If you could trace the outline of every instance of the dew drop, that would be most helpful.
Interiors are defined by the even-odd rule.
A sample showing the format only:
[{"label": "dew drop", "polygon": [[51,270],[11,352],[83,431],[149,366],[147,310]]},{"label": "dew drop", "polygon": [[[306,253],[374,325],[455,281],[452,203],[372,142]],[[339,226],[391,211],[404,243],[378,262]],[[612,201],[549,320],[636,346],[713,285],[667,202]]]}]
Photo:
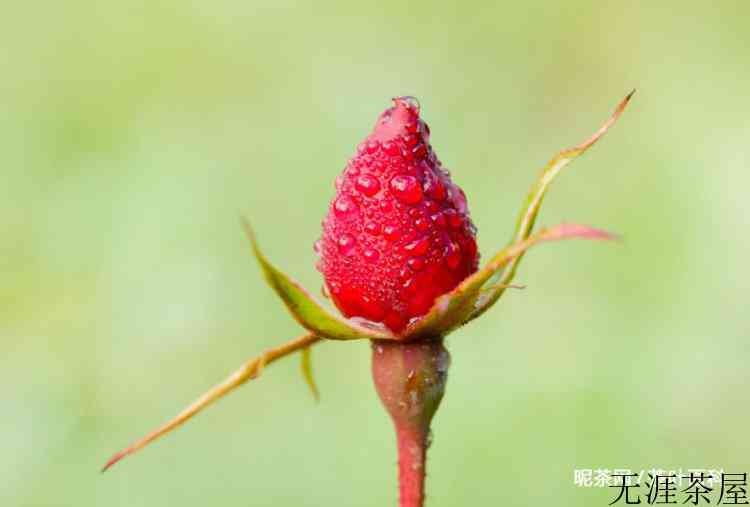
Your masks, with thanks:
[{"label": "dew drop", "polygon": [[446,263],[449,269],[454,270],[458,267],[461,261],[461,254],[459,246],[456,243],[452,243],[447,247],[445,257]]},{"label": "dew drop", "polygon": [[411,147],[415,146],[418,142],[419,140],[417,136],[413,134],[407,134],[401,137],[403,141],[406,146]]},{"label": "dew drop", "polygon": [[356,241],[354,237],[348,234],[344,234],[339,237],[337,242],[339,251],[342,255],[349,256],[353,255],[355,251]]},{"label": "dew drop", "polygon": [[421,143],[420,143],[414,147],[412,151],[413,155],[419,160],[424,159],[427,154],[427,148],[425,144]]},{"label": "dew drop", "polygon": [[383,145],[383,149],[388,155],[395,156],[400,154],[400,150],[399,145],[391,141],[386,141]]},{"label": "dew drop", "polygon": [[365,224],[364,229],[368,234],[375,236],[379,235],[381,231],[381,225],[376,222],[369,222]]},{"label": "dew drop", "polygon": [[370,140],[367,145],[367,151],[369,154],[373,154],[377,152],[380,147],[380,143],[376,140]]},{"label": "dew drop", "polygon": [[415,284],[414,279],[413,277],[405,280],[402,284],[403,289],[404,289],[409,292],[413,292],[414,290]]},{"label": "dew drop", "polygon": [[395,175],[390,182],[390,189],[397,199],[407,204],[417,204],[422,200],[423,196],[422,188],[416,177],[409,175]]},{"label": "dew drop", "polygon": [[436,200],[441,201],[446,198],[446,190],[444,184],[439,177],[434,177],[434,180],[431,180],[429,187],[427,190],[428,195]]},{"label": "dew drop", "polygon": [[394,225],[386,225],[383,229],[383,233],[385,238],[390,241],[396,241],[401,235],[401,231],[398,226]]},{"label": "dew drop", "polygon": [[429,222],[426,218],[422,217],[416,219],[414,223],[415,227],[419,230],[424,232],[425,231],[430,227],[430,223]]},{"label": "dew drop", "polygon": [[370,262],[376,262],[380,255],[378,251],[374,249],[368,248],[362,252],[362,254],[365,259],[366,260]]},{"label": "dew drop", "polygon": [[345,196],[340,196],[336,201],[334,205],[335,212],[339,215],[346,215],[355,211],[356,209],[356,204],[352,200]]},{"label": "dew drop", "polygon": [[373,176],[366,174],[361,174],[356,180],[355,185],[356,189],[367,197],[371,197],[377,193],[380,189],[380,184],[377,178]]},{"label": "dew drop", "polygon": [[455,220],[456,210],[452,208],[448,208],[443,211],[443,214],[446,220],[446,224],[451,224]]},{"label": "dew drop", "polygon": [[439,212],[430,216],[433,222],[442,227],[445,227],[447,224],[447,222],[444,214]]},{"label": "dew drop", "polygon": [[404,251],[413,256],[419,256],[423,255],[427,252],[430,242],[428,237],[422,237],[404,246]]},{"label": "dew drop", "polygon": [[337,295],[341,293],[341,289],[338,283],[339,282],[331,281],[329,284],[329,288],[331,293],[335,295]]},{"label": "dew drop", "polygon": [[421,271],[424,267],[425,263],[424,258],[420,257],[413,257],[409,259],[408,258],[407,264],[412,270],[417,271]]}]

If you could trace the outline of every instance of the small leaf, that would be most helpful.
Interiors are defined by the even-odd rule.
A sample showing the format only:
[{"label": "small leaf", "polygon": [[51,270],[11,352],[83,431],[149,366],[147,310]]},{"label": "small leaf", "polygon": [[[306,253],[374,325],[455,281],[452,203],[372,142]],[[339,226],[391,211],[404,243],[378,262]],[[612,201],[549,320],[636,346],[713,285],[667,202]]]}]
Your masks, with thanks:
[{"label": "small leaf", "polygon": [[320,394],[315,381],[312,369],[311,358],[311,347],[308,346],[302,349],[301,358],[301,368],[304,378],[316,401],[320,401]]},{"label": "small leaf", "polygon": [[243,217],[242,224],[251,244],[253,252],[261,268],[268,283],[283,301],[295,319],[304,327],[319,336],[335,340],[370,339],[396,340],[395,336],[386,330],[378,330],[366,327],[344,319],[329,312],[295,281],[273,266],[263,254],[260,249],[249,223]]},{"label": "small leaf", "polygon": [[249,380],[258,377],[263,367],[268,365],[279,359],[299,350],[306,350],[321,339],[312,333],[308,333],[299,337],[280,346],[266,351],[259,356],[248,361],[239,369],[221,383],[213,387],[175,417],[163,425],[123,450],[115,454],[102,468],[102,473],[108,469],[123,458],[136,452],[160,437],[172,431],[190,419],[206,407],[224,396]]},{"label": "small leaf", "polygon": [[[522,241],[529,237],[535,222],[544,197],[550,184],[565,166],[584,153],[600,139],[618,119],[628,104],[635,91],[634,89],[620,102],[611,116],[593,135],[576,147],[562,151],[548,162],[545,168],[528,195],[525,206],[520,212],[512,242]],[[513,279],[523,255],[523,252],[509,263],[502,273],[498,273],[495,277],[493,288],[482,295],[476,309],[468,319],[467,322],[476,318],[492,307],[505,291],[504,285],[509,284]]]},{"label": "small leaf", "polygon": [[404,339],[411,340],[445,335],[466,322],[468,317],[474,312],[477,301],[483,293],[483,287],[500,269],[516,259],[531,247],[542,242],[572,239],[609,240],[616,238],[608,232],[577,224],[562,224],[549,229],[543,229],[526,239],[515,243],[503,249],[490,260],[483,268],[464,280],[452,291],[438,298],[429,312],[407,329]]}]

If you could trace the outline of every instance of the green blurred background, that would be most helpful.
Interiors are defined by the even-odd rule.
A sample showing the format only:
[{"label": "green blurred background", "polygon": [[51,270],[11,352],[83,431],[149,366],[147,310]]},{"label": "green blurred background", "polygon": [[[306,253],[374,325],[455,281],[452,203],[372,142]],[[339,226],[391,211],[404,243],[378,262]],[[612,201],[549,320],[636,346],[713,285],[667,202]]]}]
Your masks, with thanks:
[{"label": "green blurred background", "polygon": [[297,335],[299,329],[263,283],[237,222],[240,212],[251,217],[270,257],[314,291],[321,285],[312,250],[337,175],[393,95],[418,95],[438,154],[467,194],[485,258],[508,239],[523,196],[544,162],[557,151],[587,138],[632,87],[639,89],[630,108],[608,136],[555,183],[540,217],[543,225],[575,220],[620,232],[624,244],[565,243],[541,248],[528,255],[517,279],[529,289],[509,293],[486,317],[449,338],[453,364],[446,398],[435,422],[428,483],[429,505],[607,505],[615,491],[574,487],[575,468],[721,468],[750,473],[748,386],[749,171],[750,5],[746,2],[584,2],[317,2],[307,5],[284,1],[38,2],[7,4],[0,22],[0,93],[0,506],[155,506],[159,505],[348,506],[396,505],[395,456],[392,430],[370,384],[367,343],[324,343],[313,352],[322,401],[316,405],[300,377],[297,358],[284,361],[183,428],[101,476],[98,470],[109,455],[178,411],[189,401],[257,352]]}]

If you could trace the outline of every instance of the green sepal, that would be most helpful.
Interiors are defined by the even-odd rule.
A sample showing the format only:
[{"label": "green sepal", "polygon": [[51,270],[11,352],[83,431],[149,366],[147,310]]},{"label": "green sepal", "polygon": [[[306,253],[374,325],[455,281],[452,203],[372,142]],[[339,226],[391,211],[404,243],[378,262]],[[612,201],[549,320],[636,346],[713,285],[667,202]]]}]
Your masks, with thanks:
[{"label": "green sepal", "polygon": [[311,354],[312,356],[311,345],[302,349],[300,365],[303,377],[313,396],[316,401],[320,401],[320,395],[319,390],[315,381],[312,369],[312,363]]},{"label": "green sepal", "polygon": [[260,355],[245,362],[242,366],[223,381],[207,391],[177,415],[167,422],[112,456],[102,468],[102,472],[107,470],[122,459],[137,452],[159,438],[173,431],[207,407],[250,380],[257,378],[266,366],[295,352],[309,350],[311,346],[320,341],[319,337],[312,333],[308,333],[281,345],[265,351]]},{"label": "green sepal", "polygon": [[248,221],[242,217],[242,225],[251,243],[252,250],[268,283],[285,304],[294,318],[305,328],[321,337],[336,340],[370,339],[389,340],[397,340],[396,336],[384,329],[373,329],[365,327],[331,313],[319,303],[298,283],[271,264],[261,251]]},{"label": "green sepal", "polygon": [[510,245],[499,252],[480,270],[465,279],[453,290],[439,297],[429,312],[407,329],[404,335],[405,340],[443,336],[467,322],[469,318],[476,310],[477,303],[484,293],[483,289],[486,283],[503,268],[530,248],[541,242],[571,239],[610,240],[616,237],[605,231],[577,224],[562,224],[549,229],[543,229],[524,240]]},{"label": "green sepal", "polygon": [[[601,138],[618,119],[628,104],[635,91],[634,89],[620,102],[611,116],[591,137],[573,148],[563,150],[550,160],[529,192],[525,204],[520,213],[511,243],[516,243],[527,239],[532,231],[540,208],[548,187],[565,166],[583,154]],[[482,293],[475,309],[468,318],[467,322],[480,316],[497,302],[513,279],[523,255],[523,251],[508,263],[504,270],[493,277],[492,283]]]}]

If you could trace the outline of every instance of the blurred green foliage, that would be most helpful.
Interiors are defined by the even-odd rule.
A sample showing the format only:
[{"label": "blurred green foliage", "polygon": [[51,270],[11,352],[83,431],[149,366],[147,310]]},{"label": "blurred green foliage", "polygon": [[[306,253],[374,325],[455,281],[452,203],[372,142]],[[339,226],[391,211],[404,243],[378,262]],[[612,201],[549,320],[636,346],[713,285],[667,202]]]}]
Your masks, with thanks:
[{"label": "blurred green foliage", "polygon": [[639,90],[631,107],[607,137],[554,184],[539,222],[577,221],[614,230],[626,238],[622,246],[575,243],[553,245],[531,252],[516,278],[530,288],[509,294],[485,318],[450,337],[453,363],[447,395],[435,422],[427,491],[431,507],[463,505],[607,505],[613,491],[573,487],[574,468],[715,468],[748,473],[748,298],[750,122],[748,2],[397,2],[179,1],[91,2],[74,1],[7,4],[0,22],[0,434],[0,506],[154,506],[158,505],[371,506],[395,505],[395,452],[390,424],[370,384],[367,343],[323,343],[313,354],[323,401],[316,407],[302,380],[296,358],[283,362],[179,431],[100,477],[97,471],[109,454],[163,421],[246,359],[299,331],[259,276],[236,218],[241,212],[251,217],[270,257],[312,289],[321,285],[312,250],[337,174],[393,95],[419,96],[436,151],[468,195],[484,256],[506,242],[528,186],[550,155],[587,137],[632,86]]}]

